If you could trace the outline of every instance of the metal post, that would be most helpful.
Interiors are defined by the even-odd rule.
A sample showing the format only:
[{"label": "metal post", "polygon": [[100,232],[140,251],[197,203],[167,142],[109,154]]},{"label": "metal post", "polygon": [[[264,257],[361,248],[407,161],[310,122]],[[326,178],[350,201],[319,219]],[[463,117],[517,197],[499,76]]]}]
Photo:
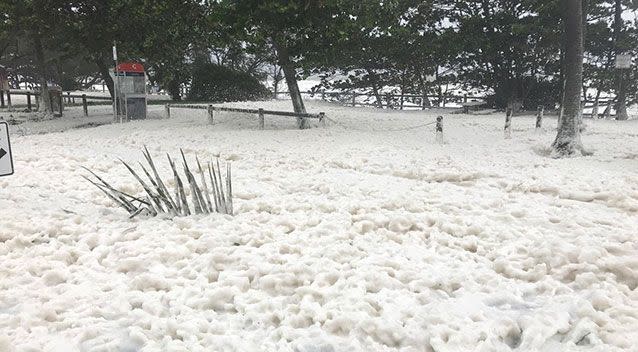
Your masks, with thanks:
[{"label": "metal post", "polygon": [[27,98],[27,108],[30,113],[32,111],[31,94],[28,90],[26,94]]},{"label": "metal post", "polygon": [[115,72],[116,82],[114,82],[114,97],[115,117],[115,121],[119,116],[119,122],[122,123],[122,118],[120,113],[118,109],[118,106],[120,102],[119,99],[118,91],[120,83],[119,81],[118,64],[117,52],[116,43],[117,42],[113,41],[113,58],[115,65],[114,74]]},{"label": "metal post", "polygon": [[86,94],[82,94],[82,101],[84,116],[87,117],[88,117],[88,110]]},{"label": "metal post", "polygon": [[208,110],[208,116],[209,124],[213,125],[214,123],[214,109],[212,105],[208,105],[207,112]]},{"label": "metal post", "polygon": [[265,123],[264,118],[264,110],[261,108],[260,107],[258,112],[259,118],[259,126],[263,131]]}]

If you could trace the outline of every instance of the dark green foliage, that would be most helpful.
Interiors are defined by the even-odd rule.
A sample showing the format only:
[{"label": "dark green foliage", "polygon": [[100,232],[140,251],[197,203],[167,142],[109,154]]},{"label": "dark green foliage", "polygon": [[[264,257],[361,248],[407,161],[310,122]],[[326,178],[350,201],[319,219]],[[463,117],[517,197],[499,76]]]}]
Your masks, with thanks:
[{"label": "dark green foliage", "polygon": [[220,102],[258,100],[268,98],[270,93],[258,80],[246,73],[230,69],[226,67],[215,64],[203,64],[197,66],[194,71],[190,92],[188,96],[189,100],[213,102]]}]

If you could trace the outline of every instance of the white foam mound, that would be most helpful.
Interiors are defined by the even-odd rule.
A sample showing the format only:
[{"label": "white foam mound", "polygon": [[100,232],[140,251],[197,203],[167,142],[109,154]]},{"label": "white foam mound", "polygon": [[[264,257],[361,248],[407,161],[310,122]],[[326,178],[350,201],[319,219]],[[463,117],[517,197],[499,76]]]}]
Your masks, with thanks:
[{"label": "white foam mound", "polygon": [[[543,152],[553,141],[555,120],[546,119],[547,132],[535,133],[533,116],[513,118],[512,139],[503,139],[504,115],[451,115],[444,112],[407,112],[344,108],[309,100],[310,112],[325,111],[330,120],[327,125],[303,131],[296,130],[292,119],[266,116],[266,130],[259,130],[256,116],[216,114],[216,126],[207,125],[205,112],[174,109],[170,120],[152,120],[37,135],[12,135],[16,174],[0,180],[0,352],[33,351],[287,351],[310,352],[372,351],[634,351],[638,340],[638,157],[637,122],[590,121],[581,141],[595,155],[555,161]],[[128,192],[143,191],[118,160],[142,161],[141,146],[146,144],[168,179],[168,166],[162,156],[182,148],[188,158],[232,160],[236,214],[128,220],[127,215],[81,177],[85,165]],[[437,141],[433,125],[419,127],[444,113],[444,144]],[[290,101],[230,105],[289,110]],[[158,116],[164,108],[151,106]]]}]

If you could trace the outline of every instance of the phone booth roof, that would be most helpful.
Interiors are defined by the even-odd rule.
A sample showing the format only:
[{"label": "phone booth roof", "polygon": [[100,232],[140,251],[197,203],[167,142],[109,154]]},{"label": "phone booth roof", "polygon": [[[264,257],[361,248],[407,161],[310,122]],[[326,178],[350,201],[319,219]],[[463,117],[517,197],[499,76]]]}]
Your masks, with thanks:
[{"label": "phone booth roof", "polygon": [[144,68],[142,64],[133,62],[125,62],[117,65],[117,70],[118,72],[127,73],[136,73],[143,74],[144,72]]}]

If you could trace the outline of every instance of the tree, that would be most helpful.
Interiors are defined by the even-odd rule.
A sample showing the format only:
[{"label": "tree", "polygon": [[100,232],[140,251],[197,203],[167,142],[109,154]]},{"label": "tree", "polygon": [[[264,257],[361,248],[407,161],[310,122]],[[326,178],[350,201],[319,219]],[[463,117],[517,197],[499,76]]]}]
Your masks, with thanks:
[{"label": "tree", "polygon": [[530,0],[517,1],[505,0],[484,1],[450,1],[448,16],[453,26],[457,27],[456,36],[451,42],[459,46],[458,57],[452,61],[460,79],[472,87],[483,90],[488,89],[493,92],[492,106],[502,108],[506,106],[535,108],[540,104],[552,106],[557,102],[556,96],[561,82],[557,79],[560,43],[558,39],[560,31],[556,19],[560,1],[546,0],[542,1]]},{"label": "tree", "polygon": [[[298,59],[306,52],[305,46],[312,41],[308,34],[316,23],[322,23],[321,18],[325,18],[326,6],[323,1],[303,0],[292,0],[284,2],[276,0],[224,0],[213,4],[213,15],[216,21],[226,25],[239,38],[261,45],[271,45],[276,49],[277,57],[277,64],[282,68],[291,98],[295,113],[305,113],[306,111],[297,82]],[[300,128],[305,128],[305,119],[298,118],[298,124]]]},{"label": "tree", "polygon": [[559,123],[557,136],[552,146],[552,156],[557,157],[572,156],[585,153],[584,152],[580,136],[580,124],[582,116],[581,95],[583,76],[583,35],[582,0],[564,0],[565,49],[565,79],[564,106],[564,114]]}]

